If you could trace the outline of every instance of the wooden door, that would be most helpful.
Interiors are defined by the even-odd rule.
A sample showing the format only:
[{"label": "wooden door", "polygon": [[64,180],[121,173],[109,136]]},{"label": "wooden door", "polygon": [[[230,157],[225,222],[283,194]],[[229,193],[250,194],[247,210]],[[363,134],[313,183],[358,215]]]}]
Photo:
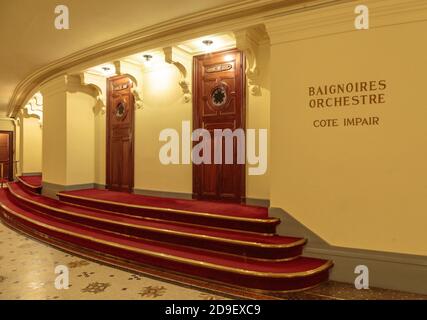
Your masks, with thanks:
[{"label": "wooden door", "polygon": [[132,81],[128,77],[122,76],[108,78],[107,130],[107,168],[106,179],[107,189],[118,191],[125,191],[132,192],[134,184],[134,98],[131,90],[133,85]]},{"label": "wooden door", "polygon": [[[229,129],[234,130],[238,128],[245,129],[245,88],[244,65],[244,57],[242,52],[238,50],[227,51],[194,57],[193,80],[194,103],[193,108],[193,129],[201,128],[206,129],[211,133],[212,159],[212,164],[193,164],[193,197],[199,199],[218,200],[240,202],[245,199],[245,164],[237,164],[237,144],[234,138],[233,164],[225,164],[223,151],[223,159],[222,164],[214,164],[213,141],[215,129]],[[223,138],[223,149],[226,143]]]},{"label": "wooden door", "polygon": [[0,131],[0,163],[3,164],[3,174],[1,178],[6,180],[13,181],[13,132],[9,131]]}]

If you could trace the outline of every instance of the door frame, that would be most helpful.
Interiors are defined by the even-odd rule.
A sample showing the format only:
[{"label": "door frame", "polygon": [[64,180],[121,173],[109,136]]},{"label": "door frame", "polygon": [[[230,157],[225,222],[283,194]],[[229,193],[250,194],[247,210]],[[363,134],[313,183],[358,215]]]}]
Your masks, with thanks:
[{"label": "door frame", "polygon": [[8,179],[9,181],[13,181],[14,167],[14,161],[13,157],[14,151],[13,153],[14,147],[14,131],[2,130],[0,130],[0,133],[7,134],[9,135],[9,166]]},{"label": "door frame", "polygon": [[[247,119],[246,112],[247,107],[246,76],[246,58],[244,52],[236,48],[229,49],[212,52],[212,54],[225,54],[236,51],[241,53],[241,71],[242,79],[241,83],[242,101],[241,119],[242,129],[246,132],[246,123]],[[193,94],[192,101],[192,116],[193,118],[192,131],[200,127],[199,118],[199,114],[197,106],[198,97],[197,74],[197,67],[198,69],[197,59],[206,55],[207,54],[202,54],[193,56],[192,85],[192,90]],[[201,183],[199,178],[197,166],[192,161],[192,199],[200,199],[200,191]],[[245,155],[245,163],[242,167],[241,171],[242,173],[242,177],[240,189],[240,203],[246,203],[246,153]],[[192,141],[192,148],[198,143]],[[247,145],[246,136],[245,138],[245,152]],[[221,199],[218,201],[228,201],[225,199]]]},{"label": "door frame", "polygon": [[[110,114],[111,108],[110,95],[111,91],[110,86],[110,81],[122,78],[128,78],[133,87],[134,85],[132,79],[126,75],[116,75],[118,76],[113,76],[106,79],[107,93],[106,119],[106,189],[109,189],[109,186],[111,186],[110,167],[110,131],[109,133],[110,125]],[[131,182],[129,185],[129,189],[120,189],[123,191],[133,192],[135,179],[134,175],[135,161],[135,101],[134,96],[131,92],[132,114],[132,145],[130,158],[132,159],[132,165],[130,169]]]}]

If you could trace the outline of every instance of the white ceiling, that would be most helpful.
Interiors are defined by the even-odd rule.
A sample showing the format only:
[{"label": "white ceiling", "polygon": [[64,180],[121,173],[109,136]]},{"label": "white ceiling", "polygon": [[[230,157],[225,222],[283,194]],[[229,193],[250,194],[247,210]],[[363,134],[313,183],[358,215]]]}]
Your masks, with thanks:
[{"label": "white ceiling", "polygon": [[199,38],[186,41],[177,46],[191,55],[197,55],[206,52],[207,47],[202,41],[209,40],[213,42],[209,47],[209,51],[216,51],[228,49],[235,47],[236,43],[235,38],[233,34],[220,34],[216,35],[209,35]]},{"label": "white ceiling", "polygon": [[[163,0],[159,1],[137,0],[118,1],[114,0],[65,0],[61,1],[53,0],[16,0],[10,1],[0,0],[0,113],[4,114],[8,103],[17,84],[27,76],[41,67],[72,53],[113,38],[151,25],[189,14],[231,3],[242,2],[242,0]],[[54,9],[58,3],[68,6],[70,11],[70,30],[55,30],[54,25],[55,14]]]}]

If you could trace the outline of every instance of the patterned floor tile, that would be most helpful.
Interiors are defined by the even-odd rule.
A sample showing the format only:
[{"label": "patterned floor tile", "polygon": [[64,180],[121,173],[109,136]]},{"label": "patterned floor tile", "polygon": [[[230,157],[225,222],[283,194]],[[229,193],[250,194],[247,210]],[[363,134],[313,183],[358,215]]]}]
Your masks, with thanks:
[{"label": "patterned floor tile", "polygon": [[[83,259],[53,248],[42,243],[26,237],[9,229],[0,223],[0,300],[21,300],[25,299],[62,300],[70,299],[79,300],[101,300],[106,299],[125,300],[217,300],[226,299],[230,295],[209,292],[188,287],[146,276],[125,271]],[[366,290],[356,290],[350,285],[331,281],[308,291],[296,293],[271,295],[272,298],[295,300],[309,299],[313,300],[336,299],[427,299],[425,296],[380,289]],[[69,271],[69,288],[60,290],[55,288],[55,280],[59,275],[55,273],[55,269],[58,265],[67,266]]]}]

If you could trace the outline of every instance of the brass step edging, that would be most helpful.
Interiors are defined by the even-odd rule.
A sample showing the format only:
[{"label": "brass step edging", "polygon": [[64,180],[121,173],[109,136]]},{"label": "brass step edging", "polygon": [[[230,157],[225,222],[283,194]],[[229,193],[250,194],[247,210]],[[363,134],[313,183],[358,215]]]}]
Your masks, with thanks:
[{"label": "brass step edging", "polygon": [[7,186],[12,195],[24,201],[43,208],[63,213],[69,215],[90,219],[98,221],[120,225],[145,230],[171,234],[195,238],[200,238],[209,240],[243,245],[262,248],[270,248],[275,249],[286,248],[290,248],[303,245],[308,241],[305,239],[301,239],[291,243],[285,244],[272,244],[256,242],[254,241],[252,242],[241,240],[230,239],[200,234],[189,233],[178,231],[157,228],[146,226],[137,225],[129,223],[102,218],[92,216],[69,211],[57,208],[28,199],[20,195],[13,191],[11,186],[8,183]]},{"label": "brass step edging", "polygon": [[[211,289],[203,286],[190,284],[186,281],[188,279],[200,280],[206,283],[218,284],[232,289],[245,290],[250,290],[256,293],[263,294],[290,293],[306,291],[316,287],[325,282],[324,280],[315,285],[296,289],[281,290],[265,289],[260,289],[232,284],[219,280],[209,279],[194,275],[191,275],[181,272],[165,269],[151,265],[146,265],[126,259],[114,256],[87,248],[83,248],[84,252],[77,250],[74,243],[70,249],[70,244],[64,245],[64,241],[57,239],[53,239],[40,232],[35,230],[29,231],[20,229],[20,223],[12,224],[7,221],[3,221],[4,224],[14,231],[22,234],[34,240],[39,241],[54,248],[89,260],[98,263],[103,263],[108,266],[118,268],[121,270],[130,271],[161,279],[162,280],[175,282],[200,289],[201,288],[218,291],[215,289]],[[187,278],[183,281],[168,277],[171,274]],[[168,276],[163,275],[153,274],[154,271],[166,272],[163,270],[167,270]],[[151,269],[149,271],[140,269],[139,267]],[[267,297],[282,300],[282,298],[278,298],[274,296]],[[229,294],[236,295],[235,293],[224,292],[229,295]],[[223,295],[225,293],[221,291],[220,291]]]},{"label": "brass step edging", "polygon": [[5,205],[1,204],[2,209],[7,212],[26,221],[49,230],[69,235],[75,237],[117,248],[154,257],[186,264],[201,267],[244,275],[259,277],[280,278],[286,278],[307,277],[319,273],[328,269],[334,264],[329,260],[322,265],[315,269],[305,271],[289,273],[285,273],[265,272],[241,269],[227,266],[219,265],[213,263],[200,261],[182,257],[175,256],[170,254],[155,252],[126,245],[123,245],[116,243],[81,234],[66,230],[40,222],[19,213],[9,208]]},{"label": "brass step edging", "polygon": [[[204,252],[217,254],[243,259],[256,261],[273,262],[281,262],[290,261],[300,258],[301,254],[287,258],[272,259],[268,258],[261,258],[233,253],[204,248],[205,247],[194,247],[188,244],[177,244],[162,240],[157,240],[139,237],[133,235],[125,234],[115,231],[99,228],[101,227],[85,225],[81,223],[72,221],[72,224],[88,228],[99,231],[106,232],[123,237],[136,240],[141,241],[164,245],[166,243],[183,248],[197,249]],[[47,212],[43,212],[41,208],[31,208],[31,213],[35,212],[36,213],[41,215],[44,217],[51,217]],[[70,222],[67,218],[61,217],[53,217],[57,220],[59,220],[65,223]]]},{"label": "brass step edging", "polygon": [[34,186],[28,183],[21,179],[21,176],[16,176],[16,177],[19,181],[19,182],[32,189],[37,189],[42,188],[42,185],[38,186]]},{"label": "brass step edging", "polygon": [[59,197],[66,197],[83,200],[115,205],[128,207],[132,208],[152,210],[186,214],[196,215],[217,218],[229,220],[244,221],[248,222],[267,223],[278,223],[280,219],[276,218],[265,219],[257,218],[249,218],[232,216],[228,216],[215,214],[204,212],[199,212],[187,210],[176,209],[151,206],[137,205],[111,201],[91,198],[84,197],[66,194],[59,191],[56,195]]},{"label": "brass step edging", "polygon": [[[124,216],[132,218],[137,219],[148,221],[152,221],[164,223],[166,220],[158,218],[144,216],[140,216],[133,214],[131,214],[103,209],[92,207],[88,205],[77,204],[77,203],[59,200],[62,202],[64,202],[71,206],[83,208],[87,210],[112,214],[118,216]],[[264,233],[253,231],[246,231],[248,230],[230,228],[213,226],[208,225],[204,225],[203,227],[214,230],[229,231],[237,232],[245,234],[254,235],[261,235],[267,237],[272,237],[276,235],[275,233]],[[185,226],[196,227],[200,226],[200,224],[175,220],[169,221],[174,224],[184,225]],[[40,195],[39,193],[35,195]]]}]

